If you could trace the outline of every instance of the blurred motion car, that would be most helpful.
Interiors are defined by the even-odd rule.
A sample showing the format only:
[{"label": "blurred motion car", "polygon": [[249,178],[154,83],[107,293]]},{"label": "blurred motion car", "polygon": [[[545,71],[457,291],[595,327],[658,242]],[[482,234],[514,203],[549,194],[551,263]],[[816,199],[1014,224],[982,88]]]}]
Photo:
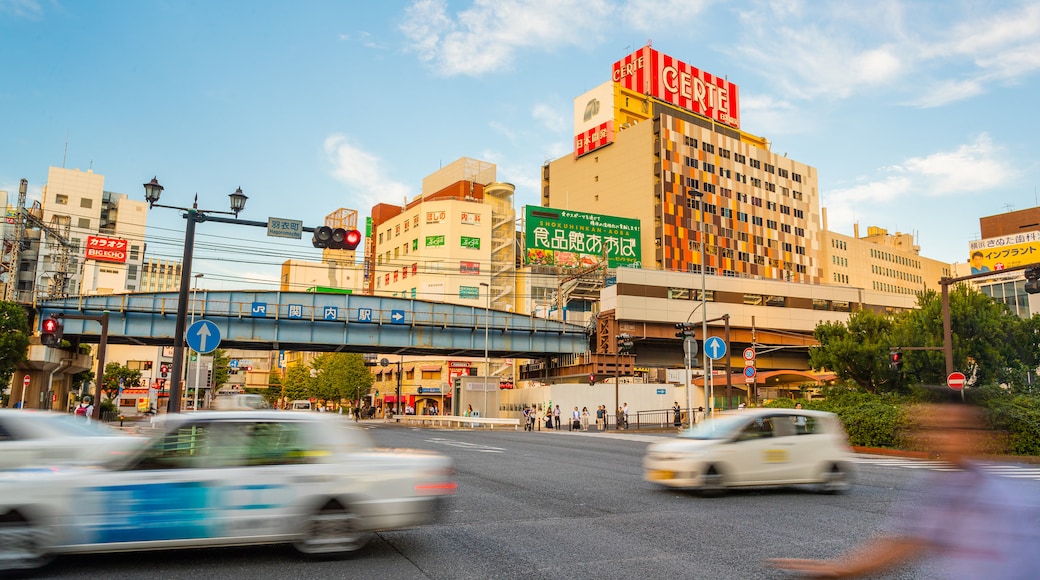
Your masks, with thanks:
[{"label": "blurred motion car", "polygon": [[455,491],[453,460],[436,453],[416,450],[383,450],[374,448],[366,433],[338,416],[270,411],[215,411],[162,417],[160,431],[139,453],[103,466],[73,466],[43,470],[11,470],[0,472],[0,535],[0,565],[9,570],[39,568],[57,554],[276,543],[291,543],[304,554],[337,555],[363,548],[371,532],[400,529],[434,521],[440,504]]},{"label": "blurred motion car", "polygon": [[836,415],[826,412],[798,409],[759,408],[730,413],[699,423],[693,428],[681,432],[677,438],[653,443],[647,449],[643,462],[645,480],[664,487],[697,489],[706,495],[716,495],[729,487],[817,484],[821,491],[836,493],[847,491],[850,487],[854,472],[847,436]]},{"label": "blurred motion car", "polygon": [[268,402],[262,395],[256,394],[232,394],[228,395],[221,395],[214,398],[214,410],[258,410],[271,408]]},{"label": "blurred motion car", "polygon": [[119,456],[134,452],[143,446],[144,439],[112,428],[103,423],[64,413],[23,409],[0,409],[0,470],[32,465],[51,466],[69,462],[90,463],[107,462]]}]

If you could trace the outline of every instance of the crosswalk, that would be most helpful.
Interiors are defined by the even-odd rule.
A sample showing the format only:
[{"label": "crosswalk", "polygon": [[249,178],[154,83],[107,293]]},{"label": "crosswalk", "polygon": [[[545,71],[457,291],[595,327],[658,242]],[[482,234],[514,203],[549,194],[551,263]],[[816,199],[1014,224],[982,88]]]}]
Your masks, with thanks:
[{"label": "crosswalk", "polygon": [[[877,466],[912,469],[923,469],[939,471],[958,471],[957,467],[942,461],[884,457],[883,456],[855,456],[853,461],[857,463]],[[981,463],[982,469],[997,476],[1020,479],[1031,479],[1040,481],[1040,465]]]}]

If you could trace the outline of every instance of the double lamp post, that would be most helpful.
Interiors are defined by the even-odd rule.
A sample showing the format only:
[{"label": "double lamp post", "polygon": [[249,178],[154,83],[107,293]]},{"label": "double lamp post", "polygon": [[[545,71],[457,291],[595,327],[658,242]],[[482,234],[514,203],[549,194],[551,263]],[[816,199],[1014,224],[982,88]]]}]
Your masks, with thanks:
[{"label": "double lamp post", "polygon": [[181,276],[175,322],[174,348],[171,372],[170,395],[167,410],[172,413],[180,412],[183,392],[181,379],[183,372],[185,333],[188,310],[188,301],[192,271],[192,262],[196,224],[207,221],[266,227],[266,223],[248,221],[216,216],[211,214],[232,215],[236,218],[243,209],[248,198],[239,187],[234,193],[229,194],[231,211],[215,211],[198,209],[197,194],[192,207],[188,208],[158,204],[163,187],[154,176],[151,181],[144,184],[145,198],[151,208],[158,207],[181,210],[186,221],[185,237]]}]

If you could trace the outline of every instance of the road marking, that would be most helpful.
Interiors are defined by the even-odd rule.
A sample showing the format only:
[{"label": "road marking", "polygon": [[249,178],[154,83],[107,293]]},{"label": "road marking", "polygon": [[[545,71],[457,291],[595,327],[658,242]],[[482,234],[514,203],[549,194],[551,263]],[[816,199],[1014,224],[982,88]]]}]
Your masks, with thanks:
[{"label": "road marking", "polygon": [[[913,469],[928,469],[938,471],[951,472],[960,471],[960,469],[946,462],[931,460],[921,460],[901,458],[866,457],[853,457],[855,463],[874,465],[884,467],[895,467]],[[990,464],[982,463],[981,468],[985,471],[1003,477],[1025,479],[1034,479],[1040,481],[1040,467],[1025,467],[1017,465],[999,464]]]},{"label": "road marking", "polygon": [[471,443],[449,439],[441,438],[432,438],[426,440],[427,442],[437,444],[461,448],[466,448],[474,451],[488,453],[502,453],[505,449],[481,444]]}]

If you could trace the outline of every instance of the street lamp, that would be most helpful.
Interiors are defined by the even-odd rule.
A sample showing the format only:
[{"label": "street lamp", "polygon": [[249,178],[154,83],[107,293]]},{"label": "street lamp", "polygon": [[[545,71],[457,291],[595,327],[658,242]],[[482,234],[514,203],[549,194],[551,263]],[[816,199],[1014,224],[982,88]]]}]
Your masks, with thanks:
[{"label": "street lamp", "polygon": [[482,281],[479,286],[484,287],[486,291],[485,322],[485,346],[484,350],[485,368],[484,382],[483,386],[484,396],[483,412],[487,414],[487,399],[488,385],[487,380],[490,373],[489,358],[489,321],[490,299],[491,295],[490,290],[490,285]]},{"label": "street lamp", "polygon": [[[699,229],[700,247],[700,266],[702,287],[701,292],[702,328],[702,348],[707,340],[706,280],[705,254],[707,246],[706,242],[705,229],[704,193],[696,189],[690,189],[690,195],[698,199],[698,206],[700,213]],[[709,375],[707,349],[701,348],[703,360],[702,369],[705,373],[705,386],[708,386]],[[712,387],[708,387],[708,400],[707,405],[710,416],[713,410],[712,393]],[[688,390],[692,413],[692,385]]]},{"label": "street lamp", "polygon": [[[198,411],[198,395],[200,375],[201,357],[196,350],[196,369],[194,385],[193,410]],[[195,280],[192,301],[191,323],[194,324],[195,320],[195,312],[198,305],[197,300],[198,280],[205,275],[202,273],[198,273],[193,275]]]},{"label": "street lamp", "polygon": [[163,188],[154,176],[150,182],[143,184],[145,191],[145,198],[150,208],[159,207],[183,211],[183,216],[186,220],[186,226],[181,278],[179,290],[175,325],[174,348],[171,376],[170,399],[168,403],[168,411],[172,413],[180,412],[181,406],[182,386],[181,382],[187,314],[187,306],[190,283],[194,242],[196,224],[210,219],[226,223],[241,223],[236,220],[216,218],[210,218],[208,214],[238,215],[244,208],[247,198],[239,186],[234,193],[229,194],[231,211],[198,210],[197,193],[191,208],[158,204]]}]

